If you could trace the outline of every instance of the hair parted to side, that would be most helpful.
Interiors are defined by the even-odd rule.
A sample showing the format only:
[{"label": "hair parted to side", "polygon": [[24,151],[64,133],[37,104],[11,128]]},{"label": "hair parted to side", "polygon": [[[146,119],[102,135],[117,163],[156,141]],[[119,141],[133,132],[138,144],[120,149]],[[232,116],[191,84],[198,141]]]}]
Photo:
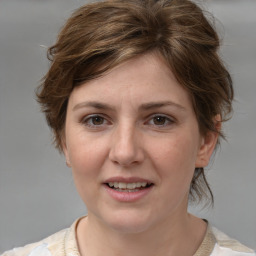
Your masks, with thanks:
[{"label": "hair parted to side", "polygon": [[[204,15],[202,10],[194,3],[188,0],[108,0],[85,5],[76,10],[63,27],[58,37],[56,44],[49,48],[48,57],[51,62],[50,68],[37,91],[37,97],[48,123],[54,134],[54,141],[57,148],[62,152],[62,139],[65,123],[68,100],[73,88],[100,76],[114,67],[134,57],[152,51],[156,51],[161,55],[176,77],[179,83],[187,90],[191,97],[195,113],[198,121],[200,131],[204,136],[209,131],[214,131],[224,137],[221,131],[216,130],[216,115],[220,115],[222,121],[227,120],[232,111],[232,105],[233,93],[232,80],[218,54],[220,44],[218,36],[215,30]],[[190,196],[191,201],[201,200],[209,195],[213,202],[212,193],[206,179],[203,168],[196,168],[194,177],[191,183]]]}]

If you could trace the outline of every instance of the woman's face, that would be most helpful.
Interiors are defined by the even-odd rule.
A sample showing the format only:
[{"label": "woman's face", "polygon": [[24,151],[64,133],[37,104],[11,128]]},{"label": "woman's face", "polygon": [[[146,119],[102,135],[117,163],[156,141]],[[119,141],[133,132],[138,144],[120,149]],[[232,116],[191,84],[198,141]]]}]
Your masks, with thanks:
[{"label": "woman's face", "polygon": [[182,220],[187,213],[187,200],[191,181],[195,167],[201,167],[206,166],[216,142],[216,135],[211,134],[204,138],[200,135],[198,125],[189,95],[179,84],[162,59],[156,54],[147,54],[125,62],[102,77],[86,83],[74,89],[70,96],[67,112],[65,131],[63,146],[67,162],[71,165],[76,186],[80,195],[87,207],[89,218],[96,220],[104,226],[124,232],[140,232],[154,227],[169,220]]}]

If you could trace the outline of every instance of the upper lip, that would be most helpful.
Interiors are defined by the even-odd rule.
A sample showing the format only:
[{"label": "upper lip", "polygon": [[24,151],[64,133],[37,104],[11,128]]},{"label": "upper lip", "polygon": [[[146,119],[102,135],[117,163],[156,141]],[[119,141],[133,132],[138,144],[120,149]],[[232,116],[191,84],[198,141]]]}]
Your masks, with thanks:
[{"label": "upper lip", "polygon": [[112,177],[107,179],[107,180],[104,181],[104,183],[117,182],[130,183],[145,182],[149,184],[152,184],[153,182],[147,179],[142,178],[138,177],[127,177],[115,176],[117,177]]}]

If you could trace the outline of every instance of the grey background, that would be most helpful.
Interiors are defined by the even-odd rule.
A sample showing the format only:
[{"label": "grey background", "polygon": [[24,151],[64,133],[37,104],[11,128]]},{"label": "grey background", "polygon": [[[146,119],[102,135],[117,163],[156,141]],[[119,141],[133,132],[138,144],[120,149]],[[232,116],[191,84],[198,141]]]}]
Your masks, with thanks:
[{"label": "grey background", "polygon": [[[73,184],[71,172],[65,165],[65,161],[51,145],[50,133],[34,97],[34,91],[40,79],[46,71],[48,66],[45,48],[39,45],[50,46],[54,41],[61,26],[74,9],[86,2],[79,0],[0,0],[0,7],[0,252],[41,239],[69,225],[78,217],[86,213],[86,209],[76,192]],[[229,142],[223,142],[221,149],[217,153],[208,173],[209,180],[215,195],[215,208],[200,210],[194,207],[190,210],[200,216],[206,218],[214,225],[247,245],[256,249],[256,173],[255,169],[256,149],[256,97],[256,2],[252,0],[221,0],[211,1],[205,1],[206,8],[213,12],[220,22],[216,22],[223,40],[222,54],[233,76],[236,95],[234,118],[224,126]]]}]

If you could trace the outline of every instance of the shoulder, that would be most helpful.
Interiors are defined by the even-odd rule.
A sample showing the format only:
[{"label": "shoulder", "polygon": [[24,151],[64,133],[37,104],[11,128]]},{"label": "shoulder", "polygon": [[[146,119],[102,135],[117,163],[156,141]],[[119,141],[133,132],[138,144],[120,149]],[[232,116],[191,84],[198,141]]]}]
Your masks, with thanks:
[{"label": "shoulder", "polygon": [[40,241],[35,243],[29,244],[23,247],[15,248],[9,251],[5,252],[0,256],[79,256],[79,251],[77,246],[76,237],[76,228],[79,222],[83,217],[81,217],[74,222],[70,228],[64,229]]},{"label": "shoulder", "polygon": [[245,246],[236,240],[231,238],[225,234],[214,227],[212,227],[212,231],[216,239],[216,244],[212,253],[211,256],[256,256],[256,255],[255,251]]},{"label": "shoulder", "polygon": [[23,247],[15,248],[2,254],[1,256],[54,256],[64,256],[64,245],[65,235],[68,231],[68,229],[64,229],[64,230],[58,232],[40,241],[35,243],[29,244]]}]

